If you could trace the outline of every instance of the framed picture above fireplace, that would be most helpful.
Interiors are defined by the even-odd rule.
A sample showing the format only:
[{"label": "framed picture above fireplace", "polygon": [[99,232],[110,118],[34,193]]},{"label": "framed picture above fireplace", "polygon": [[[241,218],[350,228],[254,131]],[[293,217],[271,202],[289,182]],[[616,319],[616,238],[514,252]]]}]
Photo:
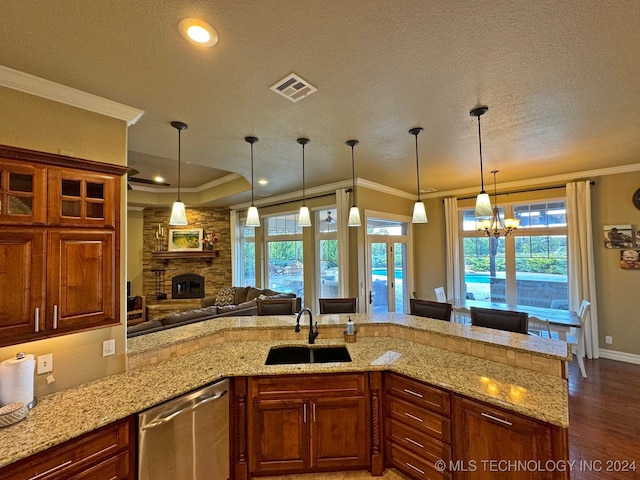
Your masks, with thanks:
[{"label": "framed picture above fireplace", "polygon": [[169,229],[168,246],[168,251],[201,251],[202,249],[203,229],[199,228],[193,228],[189,229]]}]

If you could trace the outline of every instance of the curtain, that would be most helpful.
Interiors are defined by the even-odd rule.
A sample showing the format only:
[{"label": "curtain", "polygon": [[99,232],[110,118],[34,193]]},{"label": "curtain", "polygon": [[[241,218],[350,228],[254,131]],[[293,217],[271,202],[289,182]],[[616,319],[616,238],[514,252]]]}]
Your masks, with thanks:
[{"label": "curtain", "polygon": [[583,299],[589,301],[591,305],[585,324],[585,351],[588,358],[599,358],[598,328],[595,279],[591,211],[591,202],[590,181],[569,182],[566,187],[568,236],[568,273],[570,309],[577,312]]},{"label": "curtain", "polygon": [[446,246],[445,252],[447,273],[446,271],[447,284],[446,287],[447,298],[463,298],[462,286],[463,282],[461,276],[460,260],[459,237],[459,216],[457,202],[457,197],[444,198],[445,218]]},{"label": "curtain", "polygon": [[348,227],[348,219],[350,207],[349,198],[349,194],[343,189],[336,189],[336,203],[337,217],[339,221],[337,226],[338,262],[339,287],[338,292],[338,297],[348,297],[349,271],[349,229],[359,227]]}]

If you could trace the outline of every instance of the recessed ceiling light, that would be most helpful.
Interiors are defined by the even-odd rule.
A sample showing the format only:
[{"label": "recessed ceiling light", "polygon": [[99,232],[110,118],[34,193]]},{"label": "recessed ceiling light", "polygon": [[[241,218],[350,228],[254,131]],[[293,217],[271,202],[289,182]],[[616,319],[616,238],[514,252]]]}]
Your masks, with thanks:
[{"label": "recessed ceiling light", "polygon": [[259,179],[258,182],[260,185],[265,185],[269,183],[269,181],[265,179]]},{"label": "recessed ceiling light", "polygon": [[180,21],[178,26],[180,34],[188,41],[196,45],[210,47],[216,45],[219,39],[217,31],[212,26],[201,20],[193,18],[185,18]]},{"label": "recessed ceiling light", "polygon": [[164,178],[160,176],[155,176],[153,179],[155,182],[160,183],[164,182]]}]

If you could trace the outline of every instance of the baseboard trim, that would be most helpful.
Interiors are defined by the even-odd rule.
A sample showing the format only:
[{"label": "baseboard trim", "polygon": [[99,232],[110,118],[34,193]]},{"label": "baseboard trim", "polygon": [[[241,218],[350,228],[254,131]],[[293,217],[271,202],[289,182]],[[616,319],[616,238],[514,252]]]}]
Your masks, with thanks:
[{"label": "baseboard trim", "polygon": [[636,364],[640,364],[640,355],[616,351],[605,349],[599,349],[600,357],[613,360]]}]

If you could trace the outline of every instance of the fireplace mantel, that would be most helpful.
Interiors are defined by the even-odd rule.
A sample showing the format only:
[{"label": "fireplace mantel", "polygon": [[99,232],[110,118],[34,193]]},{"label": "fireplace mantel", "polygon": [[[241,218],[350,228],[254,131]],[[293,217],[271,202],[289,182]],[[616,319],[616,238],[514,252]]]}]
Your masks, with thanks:
[{"label": "fireplace mantel", "polygon": [[160,260],[163,264],[166,267],[172,259],[204,259],[210,267],[214,258],[219,256],[219,250],[213,250],[209,251],[205,250],[206,251],[169,251],[151,252],[151,258],[153,259]]}]

